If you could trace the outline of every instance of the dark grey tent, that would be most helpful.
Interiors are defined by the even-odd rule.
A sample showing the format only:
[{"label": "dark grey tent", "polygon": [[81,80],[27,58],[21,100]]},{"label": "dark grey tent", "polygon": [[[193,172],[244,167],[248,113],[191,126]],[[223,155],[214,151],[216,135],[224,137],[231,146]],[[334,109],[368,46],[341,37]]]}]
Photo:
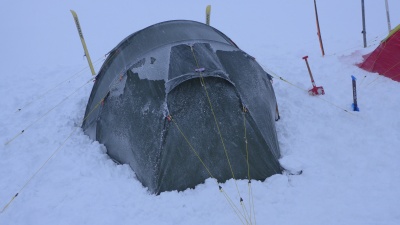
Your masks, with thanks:
[{"label": "dark grey tent", "polygon": [[98,74],[87,106],[83,128],[86,134],[104,144],[110,157],[118,162],[129,164],[136,174],[137,179],[153,193],[191,188],[212,176],[221,183],[231,178],[264,180],[269,176],[283,172],[279,162],[280,152],[275,128],[276,110],[276,100],[269,76],[252,57],[241,50],[226,36],[216,29],[201,23],[190,21],[169,21],[150,26],[127,37],[111,51]]}]

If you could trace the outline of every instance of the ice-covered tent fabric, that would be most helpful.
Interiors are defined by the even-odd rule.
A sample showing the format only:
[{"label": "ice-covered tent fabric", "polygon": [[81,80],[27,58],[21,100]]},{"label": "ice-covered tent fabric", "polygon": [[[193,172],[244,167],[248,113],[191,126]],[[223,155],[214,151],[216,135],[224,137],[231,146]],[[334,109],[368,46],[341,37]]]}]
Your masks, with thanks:
[{"label": "ice-covered tent fabric", "polygon": [[372,72],[376,72],[393,80],[400,82],[400,24],[395,28],[390,33],[380,44],[374,51],[370,53],[363,56],[364,60],[362,63],[358,64],[359,67],[367,71]]},{"label": "ice-covered tent fabric", "polygon": [[135,173],[138,180],[152,193],[193,188],[211,176],[221,182],[232,178],[263,180],[272,175],[283,172],[279,163],[280,153],[275,126],[276,112],[276,100],[269,76],[252,57],[241,50],[225,35],[213,27],[198,22],[178,20],[164,22],[150,26],[127,37],[111,51],[98,74],[87,105],[83,129],[91,138],[104,144],[110,157],[120,163],[129,164]]}]

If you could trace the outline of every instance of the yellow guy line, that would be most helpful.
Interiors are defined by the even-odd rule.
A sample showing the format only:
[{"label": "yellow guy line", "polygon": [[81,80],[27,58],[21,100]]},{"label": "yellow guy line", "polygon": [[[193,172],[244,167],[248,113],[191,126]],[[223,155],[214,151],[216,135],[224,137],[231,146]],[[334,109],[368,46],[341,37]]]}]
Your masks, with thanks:
[{"label": "yellow guy line", "polygon": [[73,92],[56,105],[53,107],[48,111],[33,122],[31,123],[20,132],[14,136],[4,144],[7,145],[9,144],[21,135],[28,129],[39,121],[51,112],[56,108],[62,104],[64,102],[70,97],[75,94],[82,88],[88,84],[89,82],[93,80],[93,78],[92,78],[89,80],[80,87]]},{"label": "yellow guy line", "polygon": [[[303,91],[307,91],[307,90],[292,83],[281,77],[276,75],[276,74],[269,70],[268,69],[268,74],[269,74],[274,77],[274,78],[279,79]],[[358,115],[354,114],[347,110],[329,101],[325,99],[320,96],[316,95],[315,97],[316,97],[321,100],[322,100],[331,105],[342,110],[347,113],[348,113],[353,116],[359,117]]]},{"label": "yellow guy line", "polygon": [[242,217],[245,218],[245,217],[236,206],[231,199],[226,193],[223,189],[219,184],[217,179],[214,177],[209,169],[205,164],[198,153],[188,139],[184,133],[180,128],[174,119],[170,114],[169,117],[171,121],[172,121],[178,130],[189,146],[192,151],[196,156],[202,164],[209,174],[211,178],[213,178],[218,186],[221,193],[223,193],[224,196],[233,210],[240,220],[241,220],[242,224],[246,224],[242,221]]},{"label": "yellow guy line", "polygon": [[206,87],[205,82],[200,69],[199,64],[194,52],[193,47],[194,46],[190,46],[194,59],[196,63],[197,69],[199,69],[200,78],[202,82],[203,85],[202,85],[205,91],[210,107],[218,132],[221,142],[223,146],[224,151],[228,162],[229,167],[231,171],[238,194],[240,198],[240,203],[242,206],[244,210],[244,213],[246,216],[244,216],[246,223],[249,223],[248,219],[247,221],[247,210],[246,210],[244,205],[243,204],[243,200],[240,193],[237,183],[232,167],[227,150],[222,136],[214,110],[210,99],[209,94]]},{"label": "yellow guy line", "polygon": [[[76,127],[68,136],[63,142],[50,156],[42,165],[29,179],[23,186],[11,199],[3,208],[0,212],[1,213],[3,213],[13,201],[26,187],[30,182],[47,164],[55,155],[58,151],[62,149],[62,148],[75,132],[80,127]],[[82,124],[91,114],[95,110],[96,110],[103,100],[102,98],[102,100],[98,102],[95,106],[82,121]]]},{"label": "yellow guy line", "polygon": [[[65,80],[61,82],[52,88],[51,88],[39,96],[35,99],[29,102],[15,111],[16,113],[21,111],[23,109],[45,96],[50,92],[54,90],[60,86],[64,83],[74,78],[82,72],[88,68],[90,67],[88,66],[84,67],[84,68],[77,72],[73,75]],[[98,63],[103,57],[102,57],[98,59],[97,59],[94,64]]]}]

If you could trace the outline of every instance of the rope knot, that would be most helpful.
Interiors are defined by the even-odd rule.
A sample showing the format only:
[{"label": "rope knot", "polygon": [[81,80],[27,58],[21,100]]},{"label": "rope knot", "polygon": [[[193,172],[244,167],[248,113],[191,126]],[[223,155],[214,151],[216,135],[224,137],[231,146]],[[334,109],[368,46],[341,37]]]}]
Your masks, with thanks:
[{"label": "rope knot", "polygon": [[204,72],[205,70],[205,68],[199,68],[195,69],[195,72]]},{"label": "rope knot", "polygon": [[248,111],[247,107],[244,105],[242,105],[242,111],[245,113],[249,112]]}]

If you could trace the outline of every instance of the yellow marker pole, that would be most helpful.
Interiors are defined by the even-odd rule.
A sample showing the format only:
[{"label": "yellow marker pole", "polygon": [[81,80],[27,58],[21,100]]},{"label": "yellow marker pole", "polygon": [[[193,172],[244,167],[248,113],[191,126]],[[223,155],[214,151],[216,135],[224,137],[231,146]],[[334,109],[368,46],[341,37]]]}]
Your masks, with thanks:
[{"label": "yellow marker pole", "polygon": [[210,25],[210,17],[211,9],[211,5],[208,5],[206,8],[206,24],[209,25]]},{"label": "yellow marker pole", "polygon": [[83,35],[79,22],[78,17],[75,11],[71,10],[70,10],[72,14],[78,31],[82,45],[84,49],[85,55],[86,57],[91,70],[92,75],[96,75],[96,73],[93,66],[85,41]]}]

